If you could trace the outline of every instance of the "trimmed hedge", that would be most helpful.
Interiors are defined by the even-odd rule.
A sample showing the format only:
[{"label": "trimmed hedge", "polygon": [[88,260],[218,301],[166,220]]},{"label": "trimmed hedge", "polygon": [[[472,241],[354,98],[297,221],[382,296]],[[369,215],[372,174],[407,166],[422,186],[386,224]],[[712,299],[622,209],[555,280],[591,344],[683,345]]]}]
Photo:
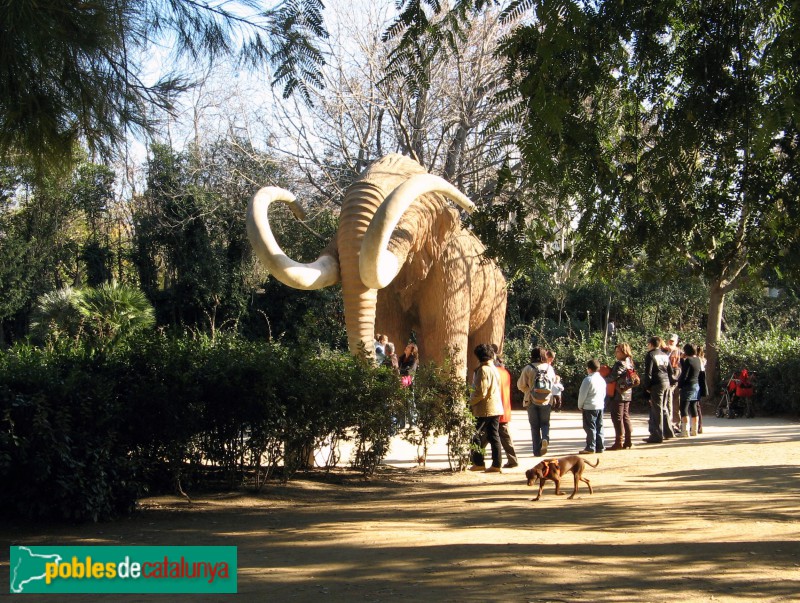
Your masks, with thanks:
[{"label": "trimmed hedge", "polygon": [[93,521],[129,512],[141,494],[204,487],[236,487],[246,482],[259,488],[265,480],[278,476],[287,480],[296,470],[307,467],[309,453],[324,443],[352,437],[356,452],[353,465],[368,475],[387,452],[393,418],[400,410],[404,394],[394,373],[372,367],[342,352],[292,348],[277,343],[251,342],[235,337],[187,339],[150,336],[108,354],[91,353],[78,346],[51,350],[20,345],[0,355],[0,477],[6,486],[0,493],[0,512],[13,516]]}]

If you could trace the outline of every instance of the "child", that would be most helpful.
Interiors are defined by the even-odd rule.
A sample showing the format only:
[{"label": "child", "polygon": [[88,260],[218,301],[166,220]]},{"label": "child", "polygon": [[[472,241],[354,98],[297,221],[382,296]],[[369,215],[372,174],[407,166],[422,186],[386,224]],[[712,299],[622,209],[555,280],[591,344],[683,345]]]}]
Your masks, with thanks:
[{"label": "child", "polygon": [[583,413],[583,426],[586,433],[586,447],[578,453],[585,454],[602,453],[604,449],[603,415],[606,392],[606,382],[599,372],[600,365],[594,358],[587,362],[586,369],[587,375],[581,385],[578,398],[578,407]]}]

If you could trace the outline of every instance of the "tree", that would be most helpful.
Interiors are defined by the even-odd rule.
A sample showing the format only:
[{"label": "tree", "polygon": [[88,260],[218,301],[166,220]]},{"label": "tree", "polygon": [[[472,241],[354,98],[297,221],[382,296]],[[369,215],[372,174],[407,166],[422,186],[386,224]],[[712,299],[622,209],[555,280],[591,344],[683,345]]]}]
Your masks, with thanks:
[{"label": "tree", "polygon": [[708,319],[706,335],[709,378],[717,379],[717,348],[725,296],[746,280],[756,278],[798,241],[798,110],[800,41],[794,33],[800,25],[800,6],[777,1],[725,0],[652,3],[635,1],[621,3],[612,0],[589,4],[574,2],[527,2],[536,10],[536,23],[518,28],[503,45],[509,91],[519,102],[505,117],[520,120],[524,132],[519,144],[532,182],[544,184],[562,206],[575,205],[580,210],[578,257],[592,260],[600,274],[610,279],[621,268],[632,264],[638,251],[644,252],[644,264],[662,278],[686,272],[704,276],[708,284]]},{"label": "tree", "polygon": [[197,61],[205,57],[210,63],[223,56],[236,54],[241,63],[257,66],[269,60],[274,68],[274,83],[283,85],[286,96],[297,89],[307,98],[309,86],[320,84],[317,70],[323,61],[311,38],[326,36],[321,17],[321,0],[288,0],[264,11],[259,0],[218,1],[170,0],[118,0],[39,2],[32,0],[16,0],[4,3],[0,20],[0,156],[29,153],[41,166],[55,167],[68,163],[77,141],[82,141],[93,151],[108,152],[130,129],[151,131],[153,107],[170,110],[177,94],[186,89],[189,82],[171,73],[149,85],[144,67],[156,40],[175,48],[165,65],[183,56]]},{"label": "tree", "polygon": [[125,252],[119,244],[114,251],[111,247],[111,238],[119,225],[113,214],[118,208],[113,192],[114,173],[110,168],[86,161],[85,154],[77,150],[74,156],[80,160],[70,172],[37,177],[31,163],[22,161],[4,166],[0,174],[0,320],[3,326],[1,341],[8,335],[19,338],[26,333],[31,312],[37,297],[47,292],[68,287],[97,286],[112,279],[116,260],[116,276],[121,279],[127,275],[124,265]]}]

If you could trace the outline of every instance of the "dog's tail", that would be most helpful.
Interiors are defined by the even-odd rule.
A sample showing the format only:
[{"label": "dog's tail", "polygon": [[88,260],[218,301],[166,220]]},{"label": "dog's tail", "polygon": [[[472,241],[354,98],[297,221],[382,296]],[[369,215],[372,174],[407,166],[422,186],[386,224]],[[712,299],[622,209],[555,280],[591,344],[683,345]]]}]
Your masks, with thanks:
[{"label": "dog's tail", "polygon": [[600,460],[598,457],[596,460],[596,463],[593,465],[586,460],[585,463],[592,467],[594,467],[593,468],[598,466],[600,462]]}]

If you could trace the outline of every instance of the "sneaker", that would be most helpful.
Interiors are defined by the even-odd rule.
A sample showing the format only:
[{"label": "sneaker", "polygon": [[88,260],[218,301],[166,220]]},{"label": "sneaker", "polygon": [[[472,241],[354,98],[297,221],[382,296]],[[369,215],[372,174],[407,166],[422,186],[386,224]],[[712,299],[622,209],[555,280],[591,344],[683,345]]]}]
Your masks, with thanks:
[{"label": "sneaker", "polygon": [[518,465],[518,463],[514,462],[515,463],[509,462],[507,462],[507,463],[503,465],[503,468],[508,468],[508,469],[517,467]]},{"label": "sneaker", "polygon": [[548,440],[542,440],[541,447],[541,455],[545,455],[547,453],[548,447]]},{"label": "sneaker", "polygon": [[584,455],[591,454],[595,454],[595,450],[585,449],[580,451],[579,452],[578,454]]},{"label": "sneaker", "polygon": [[469,469],[469,471],[473,471],[477,472],[478,471],[482,472],[485,471],[485,467],[481,465],[472,465]]},{"label": "sneaker", "polygon": [[502,473],[502,469],[499,467],[492,466],[485,470],[485,473]]},{"label": "sneaker", "polygon": [[648,438],[642,440],[643,443],[652,444],[663,443],[661,442],[663,441],[654,439]]}]

